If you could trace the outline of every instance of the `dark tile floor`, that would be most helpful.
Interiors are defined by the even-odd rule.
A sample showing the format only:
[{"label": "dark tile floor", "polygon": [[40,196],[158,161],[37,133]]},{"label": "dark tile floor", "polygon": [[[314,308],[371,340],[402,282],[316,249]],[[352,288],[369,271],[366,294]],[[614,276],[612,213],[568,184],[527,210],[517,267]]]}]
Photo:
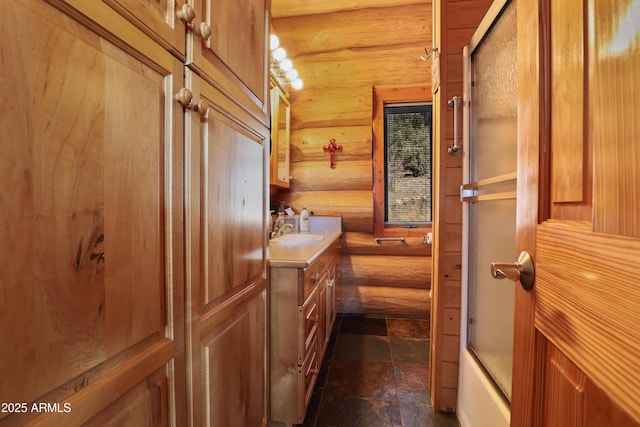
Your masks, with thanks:
[{"label": "dark tile floor", "polygon": [[460,425],[454,415],[434,413],[428,397],[429,369],[429,320],[339,315],[327,351],[303,427],[452,427]]}]

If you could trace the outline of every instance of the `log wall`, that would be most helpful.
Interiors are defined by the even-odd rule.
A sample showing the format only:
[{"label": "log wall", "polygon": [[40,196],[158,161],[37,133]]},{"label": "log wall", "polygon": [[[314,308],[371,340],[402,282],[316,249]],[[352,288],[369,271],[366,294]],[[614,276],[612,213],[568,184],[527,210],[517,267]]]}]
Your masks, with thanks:
[{"label": "log wall", "polygon": [[[388,242],[376,245],[373,235],[372,88],[379,85],[430,84],[430,65],[419,58],[432,43],[432,17],[431,0],[400,1],[328,2],[317,10],[301,6],[297,0],[290,0],[287,6],[280,2],[272,8],[273,26],[304,82],[303,90],[290,92],[291,108],[291,188],[272,195],[272,206],[283,200],[298,210],[305,204],[315,214],[338,214],[342,216],[345,230],[342,253],[343,312],[406,314],[428,317],[431,280],[431,247],[420,243],[420,237],[410,237],[404,246]],[[329,155],[322,150],[333,137],[344,149],[336,154],[336,169],[329,168]]]}]

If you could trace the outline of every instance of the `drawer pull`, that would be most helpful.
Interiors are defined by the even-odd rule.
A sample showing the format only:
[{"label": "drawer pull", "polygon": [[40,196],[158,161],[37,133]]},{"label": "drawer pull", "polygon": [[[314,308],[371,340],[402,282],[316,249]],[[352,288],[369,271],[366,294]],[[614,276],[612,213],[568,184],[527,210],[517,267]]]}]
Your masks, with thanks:
[{"label": "drawer pull", "polygon": [[315,374],[316,376],[319,372],[319,369],[318,369],[316,361],[317,353],[314,352],[311,359],[307,369],[306,370],[305,375],[308,376],[311,374]]}]

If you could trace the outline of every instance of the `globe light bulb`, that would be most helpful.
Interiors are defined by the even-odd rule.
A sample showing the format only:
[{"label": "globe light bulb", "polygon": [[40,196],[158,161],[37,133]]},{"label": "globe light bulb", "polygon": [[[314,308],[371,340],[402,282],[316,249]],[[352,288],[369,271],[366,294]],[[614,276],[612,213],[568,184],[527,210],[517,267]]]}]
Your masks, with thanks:
[{"label": "globe light bulb", "polygon": [[273,51],[273,58],[278,61],[281,62],[286,58],[286,51],[284,48],[280,47]]},{"label": "globe light bulb", "polygon": [[285,72],[287,72],[293,68],[293,64],[291,60],[287,58],[286,57],[279,65],[281,70]]},{"label": "globe light bulb", "polygon": [[275,34],[271,34],[270,37],[270,48],[272,51],[278,48],[279,46],[279,39]]},{"label": "globe light bulb", "polygon": [[297,79],[299,74],[298,75],[298,71],[296,69],[292,68],[286,72],[286,76],[288,80],[293,81]]},{"label": "globe light bulb", "polygon": [[296,78],[291,84],[293,88],[297,90],[301,89],[303,85],[303,81],[299,78]]}]

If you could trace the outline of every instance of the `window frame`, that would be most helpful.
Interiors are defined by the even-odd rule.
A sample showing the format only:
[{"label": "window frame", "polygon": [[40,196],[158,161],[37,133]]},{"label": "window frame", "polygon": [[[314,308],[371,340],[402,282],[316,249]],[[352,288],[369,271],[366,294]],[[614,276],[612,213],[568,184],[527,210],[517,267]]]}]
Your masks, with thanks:
[{"label": "window frame", "polygon": [[[385,104],[414,103],[434,103],[430,85],[422,84],[420,85],[385,86],[373,86],[373,121],[372,125],[373,135],[373,215],[374,237],[410,237],[421,236],[432,230],[432,223],[418,225],[414,228],[407,228],[402,224],[385,224],[385,169],[384,110]],[[433,179],[433,161],[434,157],[432,151],[432,181]],[[431,202],[433,209],[433,191]],[[433,146],[433,130],[432,132],[432,148]]]}]

